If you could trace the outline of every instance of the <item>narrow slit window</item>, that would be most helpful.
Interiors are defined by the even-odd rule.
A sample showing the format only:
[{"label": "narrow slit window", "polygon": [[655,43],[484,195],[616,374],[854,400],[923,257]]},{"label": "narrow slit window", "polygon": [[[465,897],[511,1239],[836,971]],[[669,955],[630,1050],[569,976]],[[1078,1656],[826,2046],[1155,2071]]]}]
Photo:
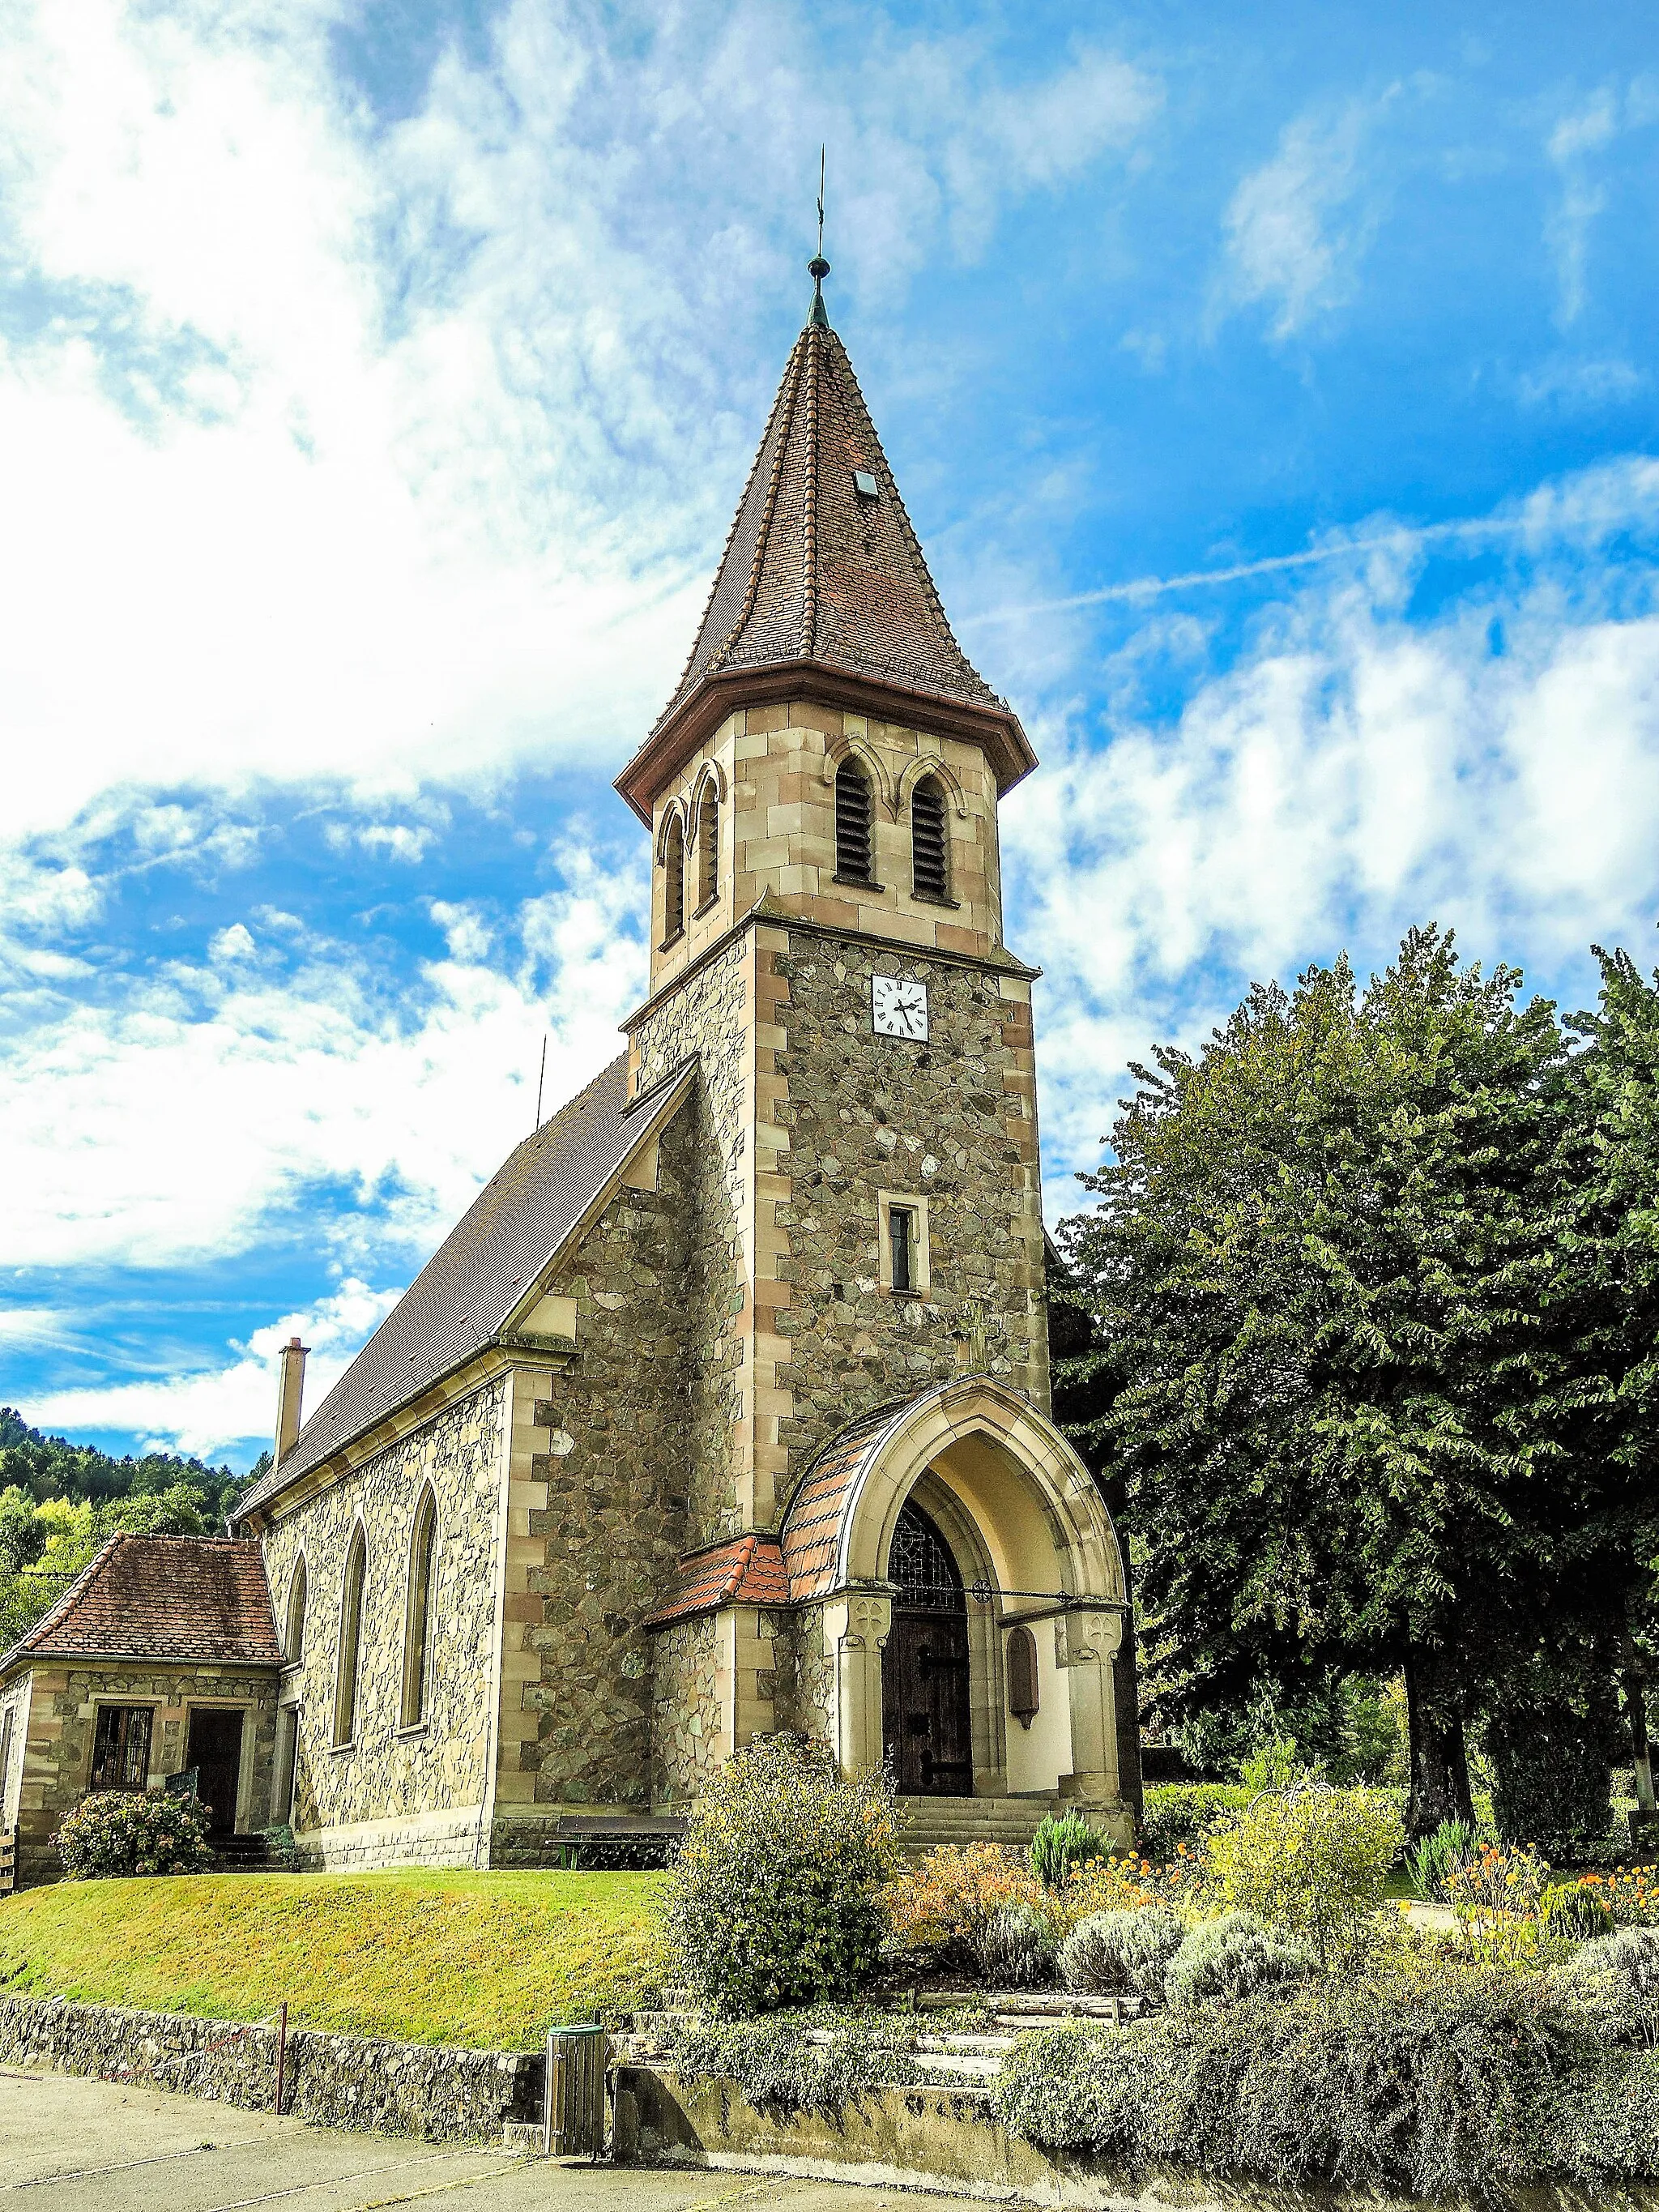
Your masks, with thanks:
[{"label": "narrow slit window", "polygon": [[870,781],[860,765],[850,757],[837,769],[835,786],[836,875],[858,882],[872,881],[872,809]]},{"label": "narrow slit window", "polygon": [[402,1723],[406,1728],[419,1725],[426,1717],[436,1526],[435,1504],[430,1486],[422,1489],[411,1534],[406,1620]]},{"label": "narrow slit window", "polygon": [[685,904],[685,857],[684,832],[679,815],[677,811],[669,825],[664,849],[664,945],[673,943],[684,932]]},{"label": "narrow slit window", "polygon": [[714,786],[706,783],[698,807],[697,836],[699,865],[699,905],[705,906],[714,899],[719,890],[719,805]]},{"label": "narrow slit window", "polygon": [[303,1658],[307,1607],[307,1574],[304,1559],[296,1562],[290,1581],[287,1608],[283,1648],[284,1658],[291,1663]]},{"label": "narrow slit window", "polygon": [[895,1293],[909,1293],[915,1291],[915,1216],[909,1209],[894,1206],[889,1210],[891,1285]]},{"label": "narrow slit window", "polygon": [[918,896],[945,900],[950,896],[948,818],[944,793],[937,778],[929,775],[917,784],[910,801],[913,852],[913,890]]},{"label": "narrow slit window", "polygon": [[349,1553],[342,1595],[334,1734],[335,1747],[343,1747],[353,1742],[357,1732],[360,1662],[366,1564],[366,1543],[361,1525],[355,1530]]}]

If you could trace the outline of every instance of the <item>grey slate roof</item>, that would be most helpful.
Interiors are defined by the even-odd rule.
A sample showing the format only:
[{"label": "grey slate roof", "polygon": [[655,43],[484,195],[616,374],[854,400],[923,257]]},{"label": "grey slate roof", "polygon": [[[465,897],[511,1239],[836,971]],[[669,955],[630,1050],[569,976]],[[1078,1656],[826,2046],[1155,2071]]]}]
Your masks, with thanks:
[{"label": "grey slate roof", "polygon": [[627,1098],[625,1053],[520,1145],[507,1159],[304,1425],[290,1453],[238,1502],[238,1517],[258,1510],[336,1450],[413,1399],[499,1334],[562,1244],[664,1112],[676,1091],[683,1069],[630,1104]]}]

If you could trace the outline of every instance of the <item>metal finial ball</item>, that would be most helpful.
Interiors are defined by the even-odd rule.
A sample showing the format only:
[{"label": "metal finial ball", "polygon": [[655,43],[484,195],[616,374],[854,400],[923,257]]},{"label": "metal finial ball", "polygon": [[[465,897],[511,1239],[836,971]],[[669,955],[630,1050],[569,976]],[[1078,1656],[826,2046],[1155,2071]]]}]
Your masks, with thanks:
[{"label": "metal finial ball", "polygon": [[819,253],[808,264],[808,271],[819,284],[830,272],[830,264]]}]

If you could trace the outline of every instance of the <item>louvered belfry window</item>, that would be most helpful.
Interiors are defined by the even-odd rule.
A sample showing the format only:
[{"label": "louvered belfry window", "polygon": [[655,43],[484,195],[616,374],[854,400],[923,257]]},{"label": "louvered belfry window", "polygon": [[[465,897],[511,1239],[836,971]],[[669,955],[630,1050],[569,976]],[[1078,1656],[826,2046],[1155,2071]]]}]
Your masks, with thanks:
[{"label": "louvered belfry window", "polygon": [[712,784],[706,785],[698,807],[697,834],[699,860],[699,905],[706,905],[716,896],[719,886],[719,847],[718,801]]},{"label": "louvered belfry window", "polygon": [[685,855],[684,831],[678,811],[670,823],[665,844],[664,945],[671,943],[683,933],[684,925]]},{"label": "louvered belfry window", "polygon": [[911,799],[911,820],[913,847],[913,890],[920,896],[945,900],[950,896],[947,816],[944,793],[937,779],[930,775],[918,782]]},{"label": "louvered belfry window", "polygon": [[860,764],[851,757],[841,763],[836,779],[836,876],[862,882],[872,881],[872,811],[870,781]]}]

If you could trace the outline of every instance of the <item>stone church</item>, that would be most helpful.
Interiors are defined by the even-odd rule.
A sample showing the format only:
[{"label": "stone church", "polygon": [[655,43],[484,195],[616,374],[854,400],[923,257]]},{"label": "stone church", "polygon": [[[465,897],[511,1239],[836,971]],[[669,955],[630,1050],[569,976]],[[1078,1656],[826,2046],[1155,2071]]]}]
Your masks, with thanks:
[{"label": "stone church", "polygon": [[999,802],[1037,763],[1018,716],[970,665],[953,635],[845,350],[825,312],[819,259],[810,318],[790,356],[683,676],[616,787],[653,842],[650,984],[616,1060],[512,1153],[334,1388],[301,1423],[302,1346],[283,1354],[275,1467],[246,1494],[226,1540],[118,1538],[0,1667],[0,1826],[15,1826],[25,1875],[50,1873],[55,1822],[88,1787],[155,1787],[191,1768],[221,1832],[289,1829],[301,1864],[554,1864],[575,1837],[668,1826],[735,1747],[780,1729],[818,1740],[850,1771],[890,1760],[917,1838],[1022,1838],[1062,1802],[1127,1839],[1139,1791],[1121,1547],[1095,1481],[1051,1421],[1030,969],[1003,944]]}]

